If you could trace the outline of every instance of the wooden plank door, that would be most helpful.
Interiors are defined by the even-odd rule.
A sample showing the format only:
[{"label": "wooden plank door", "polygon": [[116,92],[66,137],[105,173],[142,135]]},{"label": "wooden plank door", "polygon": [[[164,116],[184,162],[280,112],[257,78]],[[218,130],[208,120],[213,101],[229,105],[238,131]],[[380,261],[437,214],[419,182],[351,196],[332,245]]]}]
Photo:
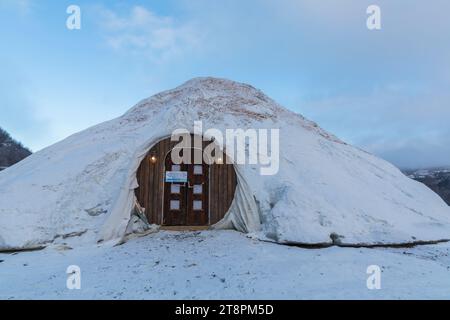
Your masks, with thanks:
[{"label": "wooden plank door", "polygon": [[187,225],[194,226],[200,226],[209,225],[209,166],[204,163],[198,164],[189,165],[188,172],[188,179],[189,181],[187,193]]},{"label": "wooden plank door", "polygon": [[[201,164],[185,164],[177,165],[173,164],[169,153],[165,161],[165,171],[187,171],[188,179],[187,183],[169,183],[164,181],[164,200],[163,225],[172,226],[186,225],[189,226],[202,226],[209,225],[209,166],[203,162]],[[194,163],[194,151],[192,155],[191,163]]]},{"label": "wooden plank door", "polygon": [[163,225],[174,226],[182,225],[186,225],[187,219],[187,191],[188,187],[187,183],[170,183],[166,182],[166,171],[189,171],[189,165],[183,164],[177,165],[173,164],[170,154],[166,157],[165,163],[164,182],[164,198],[163,221]]}]

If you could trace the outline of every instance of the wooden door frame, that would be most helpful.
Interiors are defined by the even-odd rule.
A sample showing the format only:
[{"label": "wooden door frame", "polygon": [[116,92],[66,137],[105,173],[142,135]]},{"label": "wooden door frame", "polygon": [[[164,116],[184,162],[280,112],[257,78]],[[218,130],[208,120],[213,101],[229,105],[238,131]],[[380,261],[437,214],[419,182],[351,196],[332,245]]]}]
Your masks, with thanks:
[{"label": "wooden door frame", "polygon": [[[164,225],[165,205],[165,188],[166,162],[167,156],[175,149],[185,149],[182,147],[174,147],[168,151],[164,157],[164,167],[162,176],[163,182],[162,180],[163,186],[162,204],[161,221],[161,226],[166,226]],[[208,222],[206,226],[210,226],[211,217],[210,216],[210,202],[211,194],[210,190],[211,186],[210,181],[210,175],[211,165],[208,165]],[[202,152],[202,158],[203,156],[203,149],[200,149],[196,147],[190,147],[190,149],[194,149],[201,150]],[[187,217],[187,213],[186,211],[186,215]],[[203,162],[203,157],[202,160]]]}]

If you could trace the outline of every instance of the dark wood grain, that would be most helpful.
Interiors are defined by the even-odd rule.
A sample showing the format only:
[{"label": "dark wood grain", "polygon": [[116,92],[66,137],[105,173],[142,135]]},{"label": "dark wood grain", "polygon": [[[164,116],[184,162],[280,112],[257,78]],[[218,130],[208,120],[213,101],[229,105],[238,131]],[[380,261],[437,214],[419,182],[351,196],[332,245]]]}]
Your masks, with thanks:
[{"label": "dark wood grain", "polygon": [[[186,187],[182,187],[182,194],[180,199],[185,207],[186,213],[183,217],[172,217],[167,211],[169,204],[170,184],[164,183],[165,173],[166,169],[171,170],[171,168],[166,168],[169,164],[166,155],[170,158],[169,151],[178,143],[170,141],[169,137],[158,142],[148,153],[141,163],[137,173],[137,178],[139,186],[135,191],[136,196],[139,203],[145,210],[148,222],[160,225],[164,224],[175,225],[209,225],[214,224],[221,220],[228,210],[233,200],[237,184],[237,179],[233,164],[213,164],[211,165],[203,164],[203,175],[196,177],[193,173],[193,166],[182,165],[182,170],[187,170],[191,187],[195,184],[203,184],[203,193],[200,195],[193,195],[193,188]],[[202,210],[192,210],[192,201],[201,200],[203,205]],[[169,221],[163,222],[163,213],[169,216]],[[156,156],[156,163],[152,163],[151,156]],[[204,147],[210,142],[204,142]]]}]

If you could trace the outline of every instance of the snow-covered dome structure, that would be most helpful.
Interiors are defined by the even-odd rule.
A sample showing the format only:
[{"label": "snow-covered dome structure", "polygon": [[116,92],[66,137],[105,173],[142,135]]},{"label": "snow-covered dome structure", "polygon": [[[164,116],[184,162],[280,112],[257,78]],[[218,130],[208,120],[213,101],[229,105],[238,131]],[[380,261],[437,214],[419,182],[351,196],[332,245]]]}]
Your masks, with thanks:
[{"label": "snow-covered dome structure", "polygon": [[[196,78],[172,90],[160,93],[139,103],[121,117],[87,129],[32,155],[23,161],[0,173],[0,250],[23,249],[44,246],[58,239],[76,237],[84,242],[120,240],[137,225],[146,229],[146,219],[133,214],[136,210],[137,172],[141,163],[156,144],[180,128],[192,129],[195,121],[202,121],[204,131],[215,128],[224,132],[228,129],[279,129],[279,171],[273,175],[261,175],[259,164],[234,164],[237,184],[232,203],[225,215],[214,227],[221,228],[232,228],[252,234],[256,237],[281,243],[313,245],[317,244],[366,245],[401,244],[450,239],[450,209],[438,196],[425,186],[408,178],[392,165],[368,153],[344,143],[301,116],[282,107],[260,91],[248,85],[217,78]],[[226,151],[230,146],[218,143]]]}]

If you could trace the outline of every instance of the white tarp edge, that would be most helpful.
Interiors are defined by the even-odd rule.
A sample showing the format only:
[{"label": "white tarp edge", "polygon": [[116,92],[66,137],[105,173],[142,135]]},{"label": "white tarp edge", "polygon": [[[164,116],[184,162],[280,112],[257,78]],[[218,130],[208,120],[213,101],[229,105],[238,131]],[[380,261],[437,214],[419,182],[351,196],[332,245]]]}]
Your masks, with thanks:
[{"label": "white tarp edge", "polygon": [[[136,175],[139,167],[142,161],[153,146],[164,138],[147,143],[136,152],[134,157],[135,161],[131,165],[126,184],[122,187],[117,200],[115,204],[112,208],[111,213],[100,231],[99,241],[117,240],[119,242],[123,240],[136,202],[135,190],[138,186]],[[234,166],[237,177],[237,185],[234,198],[229,210],[222,220],[217,223],[212,227],[216,229],[235,229],[245,233],[249,233],[259,231],[261,227],[260,220],[259,211],[249,185],[245,180],[238,166]]]}]

